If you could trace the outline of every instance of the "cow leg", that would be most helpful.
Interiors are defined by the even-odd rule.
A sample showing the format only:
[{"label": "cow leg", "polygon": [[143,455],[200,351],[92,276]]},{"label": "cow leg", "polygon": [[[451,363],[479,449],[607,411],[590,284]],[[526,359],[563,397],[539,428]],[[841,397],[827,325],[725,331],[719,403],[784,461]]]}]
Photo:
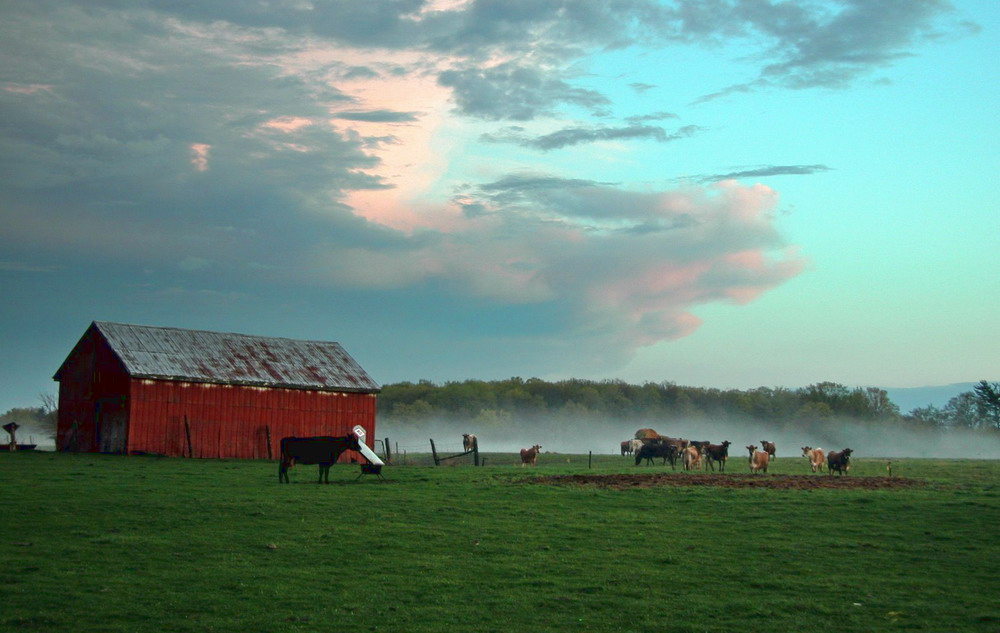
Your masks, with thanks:
[{"label": "cow leg", "polygon": [[278,470],[279,478],[279,483],[289,483],[288,470],[288,465],[283,462],[279,464],[279,472]]}]

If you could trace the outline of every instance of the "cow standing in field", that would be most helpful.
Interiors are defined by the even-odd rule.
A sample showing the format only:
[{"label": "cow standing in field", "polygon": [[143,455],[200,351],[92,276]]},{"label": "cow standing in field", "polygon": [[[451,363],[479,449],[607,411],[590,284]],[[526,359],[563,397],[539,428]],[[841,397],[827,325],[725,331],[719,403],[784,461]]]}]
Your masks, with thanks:
[{"label": "cow standing in field", "polygon": [[768,454],[770,460],[776,459],[776,447],[773,442],[765,441],[761,440],[761,449]]},{"label": "cow standing in field", "polygon": [[683,464],[685,470],[698,470],[701,466],[701,454],[696,446],[691,445],[685,448],[682,454]]},{"label": "cow standing in field", "polygon": [[663,457],[663,464],[670,462],[672,469],[676,469],[677,450],[675,445],[661,442],[650,442],[640,447],[635,453],[635,465],[638,466],[644,458],[651,466],[655,457]]},{"label": "cow standing in field", "polygon": [[804,458],[805,456],[809,460],[812,472],[822,472],[825,459],[825,454],[822,448],[814,448],[807,446],[802,448]]},{"label": "cow standing in field", "polygon": [[848,473],[850,466],[850,458],[853,451],[848,447],[839,452],[832,451],[827,455],[828,474],[832,475],[835,470],[841,475]]},{"label": "cow standing in field", "polygon": [[540,451],[541,447],[540,445],[535,445],[528,449],[520,449],[521,466],[529,465],[534,466],[536,465],[537,456]]},{"label": "cow standing in field", "polygon": [[477,445],[477,439],[475,435],[471,434],[463,434],[463,450],[466,452],[472,452]]},{"label": "cow standing in field", "polygon": [[287,470],[297,463],[310,465],[319,464],[319,483],[329,483],[329,470],[343,452],[347,450],[361,451],[358,435],[352,433],[344,437],[323,436],[319,437],[285,437],[280,440],[281,461],[279,467],[279,483],[290,483]]},{"label": "cow standing in field", "polygon": [[621,455],[623,456],[632,454],[631,444],[631,440],[621,441],[620,445]]},{"label": "cow standing in field", "polygon": [[767,472],[769,461],[769,454],[766,452],[757,450],[757,446],[753,445],[750,445],[746,447],[749,452],[749,467],[751,473]]},{"label": "cow standing in field", "polygon": [[715,470],[714,466],[714,462],[718,462],[720,466],[720,472],[724,472],[726,462],[728,458],[728,449],[731,444],[729,441],[725,441],[718,445],[710,444],[705,447],[705,453],[707,456],[707,463],[713,472]]}]

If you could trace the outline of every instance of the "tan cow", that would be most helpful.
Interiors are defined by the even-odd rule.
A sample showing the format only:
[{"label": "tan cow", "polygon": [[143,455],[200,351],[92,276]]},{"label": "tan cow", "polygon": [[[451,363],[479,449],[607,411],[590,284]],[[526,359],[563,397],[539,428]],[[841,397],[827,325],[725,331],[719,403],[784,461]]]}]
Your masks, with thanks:
[{"label": "tan cow", "polygon": [[769,453],[757,450],[757,446],[753,445],[750,445],[746,447],[749,453],[749,465],[751,473],[767,472],[769,461]]},{"label": "tan cow", "polygon": [[466,452],[470,452],[477,447],[477,437],[473,434],[463,434],[463,450]]},{"label": "tan cow", "polygon": [[812,472],[822,472],[825,461],[825,454],[822,448],[814,448],[806,446],[802,448],[802,455],[809,460]]},{"label": "tan cow", "polygon": [[540,445],[535,445],[528,449],[520,449],[521,466],[529,465],[534,466],[536,465],[537,456],[540,451],[541,447]]},{"label": "tan cow", "polygon": [[683,450],[683,465],[685,470],[698,470],[701,466],[701,454],[696,446],[689,446]]}]

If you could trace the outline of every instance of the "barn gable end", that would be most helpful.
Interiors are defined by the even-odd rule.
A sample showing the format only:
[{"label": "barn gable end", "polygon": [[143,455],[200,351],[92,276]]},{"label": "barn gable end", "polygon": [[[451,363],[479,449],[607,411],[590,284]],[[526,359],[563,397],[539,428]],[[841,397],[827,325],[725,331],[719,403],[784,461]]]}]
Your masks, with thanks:
[{"label": "barn gable end", "polygon": [[[59,428],[56,441],[60,450],[163,454],[173,456],[237,458],[276,458],[281,436],[344,435],[359,423],[374,438],[376,395],[381,388],[338,343],[102,322],[93,322],[53,377],[60,382]],[[357,458],[347,452],[341,459]]]}]

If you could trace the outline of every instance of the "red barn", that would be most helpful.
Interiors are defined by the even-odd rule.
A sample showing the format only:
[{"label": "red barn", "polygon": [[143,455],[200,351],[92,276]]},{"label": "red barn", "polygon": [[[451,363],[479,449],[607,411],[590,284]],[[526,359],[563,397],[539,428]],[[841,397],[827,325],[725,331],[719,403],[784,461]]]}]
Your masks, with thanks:
[{"label": "red barn", "polygon": [[[368,438],[374,437],[378,385],[338,343],[101,322],[92,323],[53,377],[59,387],[57,449],[67,451],[119,453],[141,453],[208,458],[278,458],[280,438],[287,436],[346,435],[356,425],[362,425]],[[342,456],[342,462],[358,456],[349,451]]]}]

